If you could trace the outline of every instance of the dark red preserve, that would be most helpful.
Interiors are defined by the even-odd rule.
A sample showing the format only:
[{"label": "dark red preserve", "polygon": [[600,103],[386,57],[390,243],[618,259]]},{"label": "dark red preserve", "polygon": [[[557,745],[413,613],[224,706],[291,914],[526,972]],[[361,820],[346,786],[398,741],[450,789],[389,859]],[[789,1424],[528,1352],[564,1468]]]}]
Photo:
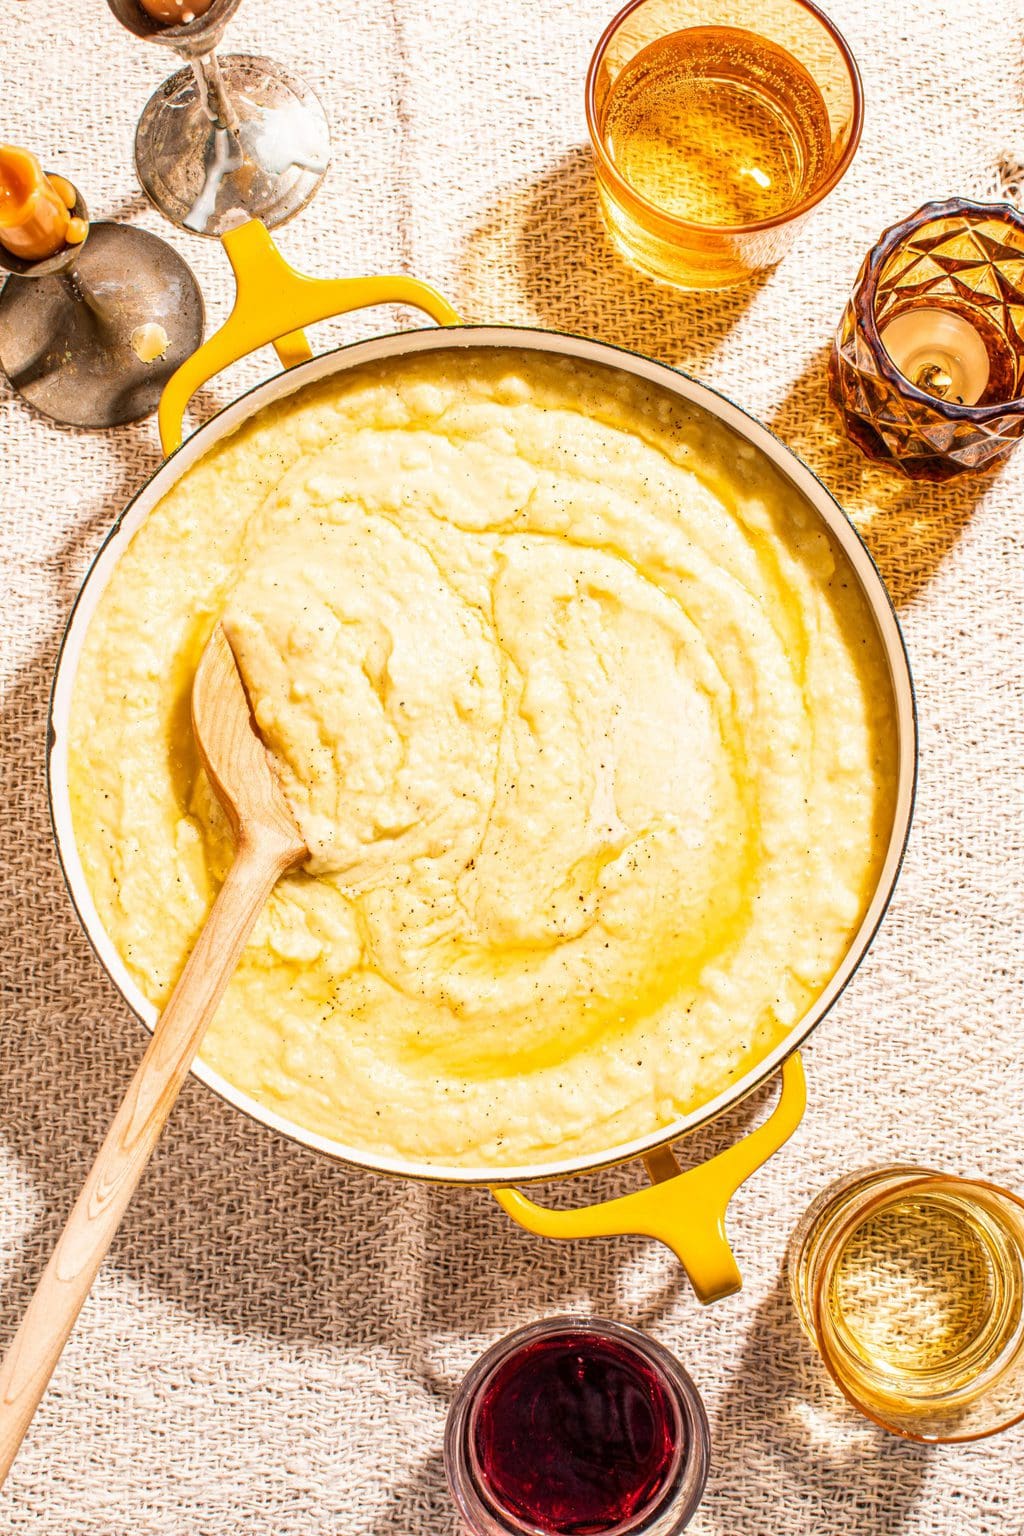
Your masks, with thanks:
[{"label": "dark red preserve", "polygon": [[561,1317],[534,1324],[506,1337],[484,1354],[461,1383],[450,1410],[445,1439],[445,1463],[450,1487],[470,1536],[671,1536],[684,1529],[700,1502],[708,1469],[707,1418],[693,1382],[671,1354],[640,1331],[598,1319]]},{"label": "dark red preserve", "polygon": [[635,1350],[617,1341],[582,1331],[569,1331],[530,1343],[504,1361],[482,1391],[473,1428],[473,1451],[484,1490],[503,1511],[554,1536],[584,1536],[605,1532],[632,1519],[660,1496],[683,1448],[684,1429],[661,1377]]}]

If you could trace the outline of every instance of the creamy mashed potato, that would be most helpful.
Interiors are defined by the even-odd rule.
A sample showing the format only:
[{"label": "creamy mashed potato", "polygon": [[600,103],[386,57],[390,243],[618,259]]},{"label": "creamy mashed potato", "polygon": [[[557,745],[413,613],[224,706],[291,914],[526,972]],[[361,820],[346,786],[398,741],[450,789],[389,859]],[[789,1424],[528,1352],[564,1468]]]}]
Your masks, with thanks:
[{"label": "creamy mashed potato", "polygon": [[769,1051],[813,1003],[840,963],[873,892],[890,833],[895,774],[893,710],[888,669],[856,579],[810,509],[759,455],[697,409],[617,372],[510,350],[476,355],[451,350],[351,371],[264,411],[185,474],[148,518],[117,567],[88,632],[74,697],[70,773],[76,837],[100,917],[142,991],[158,1006],[167,998],[232,856],[228,828],[197,761],[187,713],[193,670],[213,623],[223,615],[262,731],[311,852],[307,868],[280,881],[209,1032],[201,1055],[230,1081],[290,1120],[360,1149],[441,1163],[508,1165],[600,1150],[655,1129],[705,1102]]}]

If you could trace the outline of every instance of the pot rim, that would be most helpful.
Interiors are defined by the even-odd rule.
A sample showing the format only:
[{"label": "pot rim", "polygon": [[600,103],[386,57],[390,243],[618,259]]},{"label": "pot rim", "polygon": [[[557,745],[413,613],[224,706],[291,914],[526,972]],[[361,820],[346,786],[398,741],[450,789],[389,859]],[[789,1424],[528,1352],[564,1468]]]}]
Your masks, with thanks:
[{"label": "pot rim", "polygon": [[232,1107],[295,1143],[367,1171],[436,1183],[482,1187],[535,1183],[596,1171],[634,1160],[681,1138],[742,1101],[770,1078],[830,1011],[858,969],[888,909],[905,856],[916,796],[918,760],[917,705],[906,645],[891,596],[864,539],[819,477],[767,427],[722,393],[669,365],[615,344],[544,328],[515,325],[466,324],[392,332],[339,346],[251,386],[201,425],[152,473],[118,515],[88,567],[71,608],[58,651],[48,709],[46,756],[47,795],[55,846],[69,898],[92,949],[118,992],[145,1028],[152,1032],[159,1011],[139,990],[106,933],[91,898],[74,835],[67,778],[67,747],[71,700],[85,634],[114,567],[138,527],[172,485],[208,451],[267,406],[323,378],[390,357],[476,347],[531,351],[603,365],[655,384],[705,410],[766,456],[819,516],[843,550],[861,586],[886,654],[894,700],[898,754],[897,789],[888,848],[872,899],[839,967],[821,994],[772,1051],[705,1104],[648,1134],[592,1153],[519,1166],[461,1166],[375,1154],[301,1127],[237,1088],[197,1057],[190,1072]]}]

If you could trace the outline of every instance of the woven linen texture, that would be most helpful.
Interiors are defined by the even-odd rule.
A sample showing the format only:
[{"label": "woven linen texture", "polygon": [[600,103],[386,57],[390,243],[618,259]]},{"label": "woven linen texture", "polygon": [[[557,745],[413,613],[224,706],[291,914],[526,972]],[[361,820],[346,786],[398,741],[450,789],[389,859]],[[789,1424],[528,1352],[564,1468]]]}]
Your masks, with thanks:
[{"label": "woven linen texture", "polygon": [[[919,1449],[878,1432],[839,1401],[797,1329],[781,1280],[786,1237],[812,1195],[844,1170],[899,1158],[1024,1186],[1021,962],[1024,870],[1024,449],[994,481],[915,488],[865,463],[839,435],[824,398],[826,349],[862,255],[883,228],[932,197],[981,194],[1024,144],[1018,0],[830,0],[866,77],[867,127],[856,163],[773,275],[739,291],[688,298],[633,274],[612,254],[599,221],[586,150],[581,88],[590,52],[616,0],[243,0],[224,49],[267,53],[307,75],[322,94],[334,131],[334,163],[320,195],[278,238],[291,261],[320,275],[405,270],[436,284],[468,318],[569,329],[637,349],[694,373],[759,415],[814,468],[862,528],[900,609],[919,691],[921,788],[909,855],[893,907],[864,967],[806,1051],[811,1103],[801,1132],[735,1199],[729,1221],[746,1282],[743,1295],[701,1310],[669,1252],[642,1240],[549,1244],[513,1229],[483,1191],[458,1192],[388,1181],[327,1163],[248,1123],[195,1083],[187,1086],[0,1500],[0,1529],[22,1536],[431,1536],[455,1531],[440,1461],[443,1419],[453,1387],[482,1347],[516,1324],[561,1310],[592,1310],[645,1327],[680,1355],[707,1398],[713,1438],[712,1475],[695,1536],[1003,1536],[1024,1531],[1024,1456],[1020,1431],[966,1449]],[[99,434],[60,429],[33,415],[0,383],[4,809],[1,907],[4,1014],[0,1043],[0,1332],[8,1338],[143,1045],[143,1032],[102,974],[74,919],[51,845],[43,774],[47,695],[60,635],[82,575],[116,514],[160,459],[153,422]],[[169,238],[198,272],[213,327],[231,304],[230,271],[219,246],[167,227],[139,193],[132,168],[133,125],[173,58],[128,36],[100,0],[0,0],[0,132],[79,182],[95,215],[128,220]],[[277,365],[267,352],[204,392],[202,415]],[[320,327],[321,346],[395,324],[381,312]],[[586,1180],[590,1195],[629,1188],[637,1172]],[[688,1157],[722,1143],[729,1123],[694,1141]]]}]

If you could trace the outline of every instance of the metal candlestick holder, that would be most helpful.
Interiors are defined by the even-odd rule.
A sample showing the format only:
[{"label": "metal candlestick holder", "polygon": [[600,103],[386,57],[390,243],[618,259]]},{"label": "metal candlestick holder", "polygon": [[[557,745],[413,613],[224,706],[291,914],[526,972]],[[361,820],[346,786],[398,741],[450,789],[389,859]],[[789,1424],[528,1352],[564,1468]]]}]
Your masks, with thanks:
[{"label": "metal candlestick holder", "polygon": [[[166,381],[203,340],[204,303],[191,270],[169,245],[149,233],[116,223],[91,223],[85,241],[38,261],[23,261],[0,246],[0,269],[9,274],[0,294],[0,364],[15,391],[39,411],[61,423],[80,427],[103,428],[141,419],[155,412]],[[150,362],[143,361],[136,349],[143,326],[160,326],[167,335],[167,349]],[[73,215],[88,220],[85,203],[77,189]]]},{"label": "metal candlestick holder", "polygon": [[214,50],[241,0],[215,0],[208,11],[186,23],[163,26],[142,9],[137,0],[107,0],[114,15],[133,35],[170,48],[189,63],[159,87],[143,111],[136,133],[135,158],[140,184],[160,212],[182,229],[216,237],[254,217],[273,229],[300,211],[318,189],[330,161],[330,132],[322,105],[308,83],[266,58],[247,55],[217,56]]},{"label": "metal candlestick holder", "polygon": [[849,436],[868,457],[893,466],[911,479],[939,481],[997,466],[1024,434],[1024,215],[1009,205],[953,199],[929,204],[885,232],[865,260],[838,329],[829,363],[829,392]]}]

